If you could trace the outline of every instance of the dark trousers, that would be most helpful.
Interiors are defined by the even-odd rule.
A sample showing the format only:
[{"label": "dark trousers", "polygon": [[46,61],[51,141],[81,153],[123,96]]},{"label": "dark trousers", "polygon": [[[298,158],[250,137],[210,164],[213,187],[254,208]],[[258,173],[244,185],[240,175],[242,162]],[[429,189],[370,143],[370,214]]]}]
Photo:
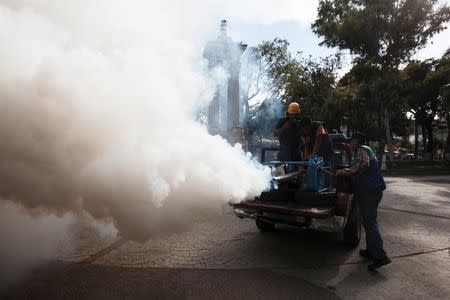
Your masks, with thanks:
[{"label": "dark trousers", "polygon": [[383,248],[383,241],[378,227],[377,216],[377,212],[378,206],[383,196],[383,191],[379,190],[369,191],[355,194],[355,197],[359,204],[362,217],[362,221],[366,234],[366,242],[367,248],[370,254],[376,259],[383,259],[388,256]]}]

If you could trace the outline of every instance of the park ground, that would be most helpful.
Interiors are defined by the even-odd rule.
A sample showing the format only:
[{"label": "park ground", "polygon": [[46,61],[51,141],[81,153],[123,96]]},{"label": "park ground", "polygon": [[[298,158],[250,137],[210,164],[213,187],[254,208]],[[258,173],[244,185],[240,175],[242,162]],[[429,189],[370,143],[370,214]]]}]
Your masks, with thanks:
[{"label": "park ground", "polygon": [[376,272],[368,272],[367,267],[369,262],[358,256],[358,249],[350,249],[338,241],[335,234],[312,232],[280,225],[275,232],[260,233],[253,222],[236,218],[230,207],[224,207],[222,213],[206,220],[200,220],[184,232],[158,236],[145,241],[135,241],[114,237],[106,238],[90,232],[81,233],[74,242],[75,252],[69,256],[63,255],[23,276],[19,281],[3,290],[1,296],[7,299],[23,299],[27,298],[54,299],[70,298],[83,299],[130,299],[134,298],[153,299],[338,299],[450,299],[450,176],[403,177],[386,177],[388,187],[379,210],[379,221],[386,249],[394,262]]}]

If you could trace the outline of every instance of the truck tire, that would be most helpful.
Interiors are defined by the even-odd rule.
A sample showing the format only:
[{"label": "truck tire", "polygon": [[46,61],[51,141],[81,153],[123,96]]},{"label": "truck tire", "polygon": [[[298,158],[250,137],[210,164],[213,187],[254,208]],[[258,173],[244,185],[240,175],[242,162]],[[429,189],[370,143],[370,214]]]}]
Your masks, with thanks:
[{"label": "truck tire", "polygon": [[257,219],[255,220],[257,228],[262,232],[269,232],[274,230],[275,224],[270,222],[265,221],[261,219]]},{"label": "truck tire", "polygon": [[359,245],[361,237],[362,223],[359,206],[357,202],[353,200],[353,205],[345,227],[343,231],[344,241],[347,245],[353,248],[357,247]]}]

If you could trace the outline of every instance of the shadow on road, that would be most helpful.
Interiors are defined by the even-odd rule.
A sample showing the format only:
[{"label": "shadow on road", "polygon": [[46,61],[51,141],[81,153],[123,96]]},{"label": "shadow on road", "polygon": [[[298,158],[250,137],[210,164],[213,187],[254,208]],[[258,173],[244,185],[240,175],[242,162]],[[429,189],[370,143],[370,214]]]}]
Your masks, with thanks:
[{"label": "shadow on road", "polygon": [[224,270],[202,269],[134,268],[108,267],[95,265],[77,264],[53,264],[37,271],[31,276],[21,283],[21,287],[11,288],[3,294],[4,299],[64,299],[68,298],[81,299],[121,299],[125,298],[140,299],[292,299],[296,298],[309,299],[338,299],[332,292],[296,278],[266,270]]},{"label": "shadow on road", "polygon": [[232,265],[237,264],[245,267],[249,263],[249,267],[292,268],[311,268],[323,265],[339,265],[348,261],[355,251],[339,240],[336,233],[319,232],[300,229],[292,227],[278,225],[274,232],[263,233],[257,232],[245,234],[247,239],[245,245],[238,245],[240,249],[229,249],[233,251],[239,250],[240,257],[236,258]]}]

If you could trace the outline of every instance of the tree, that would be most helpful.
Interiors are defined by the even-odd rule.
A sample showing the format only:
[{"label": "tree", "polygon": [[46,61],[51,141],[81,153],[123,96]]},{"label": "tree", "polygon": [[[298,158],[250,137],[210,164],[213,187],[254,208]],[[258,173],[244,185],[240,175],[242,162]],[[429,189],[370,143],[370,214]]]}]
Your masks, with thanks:
[{"label": "tree", "polygon": [[[443,105],[444,109],[447,113],[446,117],[447,125],[447,136],[446,140],[445,153],[447,153],[447,155],[450,155],[450,83],[448,84],[444,85],[441,89],[441,94],[443,98]],[[450,78],[449,81],[450,82]]]},{"label": "tree", "polygon": [[[285,106],[292,101],[291,98],[286,91],[296,82],[301,75],[303,71],[298,61],[292,57],[288,49],[289,43],[285,40],[276,38],[272,41],[264,41],[257,47],[250,48],[251,51],[247,54],[248,58],[243,66],[243,77],[241,77],[243,102],[248,104],[248,113],[247,117],[244,121],[247,129],[247,138],[259,140],[265,137],[271,136],[274,125],[281,116]],[[258,100],[253,106],[249,105],[249,101],[258,95]]]},{"label": "tree", "polygon": [[241,108],[240,112],[241,120],[245,123],[248,118],[250,107],[250,101],[265,91],[264,78],[265,80],[265,71],[262,58],[258,47],[248,47],[244,53],[241,60],[240,84],[241,92]]},{"label": "tree", "polygon": [[422,132],[425,151],[432,155],[434,152],[434,123],[439,119],[448,121],[450,113],[448,102],[448,96],[446,93],[446,87],[450,82],[450,58],[445,54],[441,59],[429,59],[421,62],[414,61],[407,65],[402,72],[402,93],[405,99],[405,104],[406,110],[414,115],[415,122],[422,127]]},{"label": "tree", "polygon": [[334,1],[328,0],[320,0],[317,19],[312,25],[313,31],[324,40],[320,43],[329,47],[336,47],[342,50],[349,50],[351,54],[356,55],[356,63],[363,63],[378,69],[382,75],[376,80],[375,85],[379,87],[379,93],[373,93],[371,101],[380,101],[383,113],[386,140],[389,146],[390,156],[393,156],[393,143],[391,137],[391,123],[392,112],[398,108],[399,96],[392,83],[397,81],[399,65],[409,60],[413,53],[427,44],[428,39],[445,28],[444,23],[450,20],[450,9],[446,6],[437,7],[437,0],[338,0]]},{"label": "tree", "polygon": [[276,38],[272,41],[264,41],[257,47],[252,47],[247,50],[243,62],[241,76],[241,89],[244,106],[251,110],[249,101],[258,96],[262,96],[261,102],[256,105],[258,108],[262,103],[262,101],[278,101],[284,106],[292,101],[292,96],[289,92],[296,84],[304,71],[301,66],[298,60],[292,57],[288,49],[289,45],[288,41],[282,39]]},{"label": "tree", "polygon": [[416,61],[409,64],[402,72],[402,93],[405,97],[406,101],[405,102],[406,110],[413,115],[417,125],[422,127],[422,137],[425,152],[433,154],[433,122],[438,112],[439,104],[439,95],[440,85],[434,80],[429,79],[435,68],[437,61],[431,59],[422,62]]},{"label": "tree", "polygon": [[300,56],[293,57],[288,50],[289,44],[286,40],[276,38],[272,41],[263,42],[256,48],[252,49],[253,67],[249,68],[246,62],[244,66],[243,96],[248,95],[248,100],[255,94],[259,95],[257,104],[250,107],[246,125],[249,137],[253,136],[258,140],[271,134],[276,120],[282,116],[282,112],[291,101],[298,101],[302,107],[302,114],[309,114],[317,118],[327,117],[327,112],[324,108],[325,103],[330,102],[336,83],[336,76],[335,72],[340,63],[340,56],[332,56],[316,60],[311,57],[304,58]]},{"label": "tree", "polygon": [[269,83],[271,95],[272,97],[277,98],[285,102],[290,102],[291,98],[289,91],[291,87],[297,84],[304,71],[298,60],[292,57],[288,49],[289,43],[285,40],[277,38],[269,42],[263,42],[259,47],[260,54],[262,61],[262,65],[266,72]]},{"label": "tree", "polygon": [[344,108],[346,112],[347,125],[350,131],[359,131],[364,130],[370,139],[378,141],[384,147],[384,131],[383,112],[379,101],[374,101],[378,95],[378,91],[380,83],[378,81],[381,76],[380,70],[373,66],[361,62],[355,64],[349,72],[342,77],[338,84],[338,88],[351,90],[353,94],[353,98],[347,104]]},{"label": "tree", "polygon": [[448,48],[437,64],[436,69],[433,75],[432,74],[433,80],[438,80],[441,84],[439,94],[440,99],[439,110],[438,114],[442,120],[446,120],[448,133],[447,137],[446,142],[445,152],[450,154],[450,48]]},{"label": "tree", "polygon": [[[340,55],[331,55],[324,58],[315,59],[310,56],[306,58],[300,56],[299,61],[302,68],[303,72],[297,79],[295,84],[288,85],[287,94],[291,100],[299,102],[302,106],[302,110],[304,114],[308,114],[322,120],[335,121],[331,118],[328,118],[330,112],[329,110],[331,107],[326,108],[327,103],[331,103],[336,85],[336,80],[337,78],[336,71],[340,66]],[[330,125],[339,125],[327,123]]]}]

